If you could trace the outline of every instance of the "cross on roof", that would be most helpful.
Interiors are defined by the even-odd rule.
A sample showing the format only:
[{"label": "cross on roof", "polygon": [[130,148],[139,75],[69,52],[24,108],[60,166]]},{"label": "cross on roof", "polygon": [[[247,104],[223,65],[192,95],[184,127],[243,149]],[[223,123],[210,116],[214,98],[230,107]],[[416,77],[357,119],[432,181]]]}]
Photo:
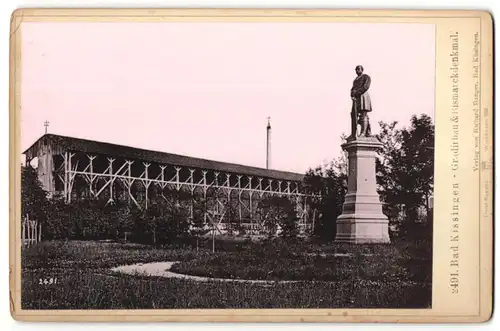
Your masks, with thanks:
[{"label": "cross on roof", "polygon": [[50,125],[50,122],[46,121],[44,122],[45,130],[45,134],[47,134],[47,130],[49,125]]}]

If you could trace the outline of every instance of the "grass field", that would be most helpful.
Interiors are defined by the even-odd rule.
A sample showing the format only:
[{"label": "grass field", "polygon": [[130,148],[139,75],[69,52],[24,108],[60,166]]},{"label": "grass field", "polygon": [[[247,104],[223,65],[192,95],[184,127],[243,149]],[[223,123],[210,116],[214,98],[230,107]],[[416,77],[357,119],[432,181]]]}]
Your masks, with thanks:
[{"label": "grass field", "polygon": [[[153,308],[426,308],[431,306],[431,289],[432,261],[429,247],[424,243],[419,244],[399,242],[389,245],[375,245],[367,246],[266,243],[253,243],[218,245],[218,251],[214,253],[207,249],[196,250],[188,248],[162,249],[132,244],[74,241],[62,242],[44,242],[28,248],[22,248],[22,309],[130,309]],[[172,270],[189,274],[244,279],[293,279],[302,281],[295,283],[276,282],[270,285],[221,282],[198,282],[191,280],[136,276],[112,273],[109,268],[121,265],[157,261],[182,261]]]}]

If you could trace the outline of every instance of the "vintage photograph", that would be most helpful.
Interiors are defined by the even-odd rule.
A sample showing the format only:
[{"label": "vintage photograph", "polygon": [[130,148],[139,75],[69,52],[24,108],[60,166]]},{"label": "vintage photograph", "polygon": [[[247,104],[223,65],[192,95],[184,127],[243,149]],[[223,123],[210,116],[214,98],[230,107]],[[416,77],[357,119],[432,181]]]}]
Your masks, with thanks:
[{"label": "vintage photograph", "polygon": [[432,291],[436,61],[436,25],[423,23],[299,22],[23,22],[20,26],[21,69],[20,74],[21,220],[21,309],[32,310],[263,308],[353,308],[432,309]]}]

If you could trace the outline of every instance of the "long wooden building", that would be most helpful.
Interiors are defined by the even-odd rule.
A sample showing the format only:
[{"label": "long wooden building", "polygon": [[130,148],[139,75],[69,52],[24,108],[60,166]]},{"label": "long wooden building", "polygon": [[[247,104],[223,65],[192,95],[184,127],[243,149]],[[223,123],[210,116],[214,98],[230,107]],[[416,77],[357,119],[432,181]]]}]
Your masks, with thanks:
[{"label": "long wooden building", "polygon": [[45,134],[36,141],[24,152],[27,165],[36,158],[38,162],[37,172],[43,187],[48,193],[49,197],[60,196],[68,203],[86,197],[107,199],[107,201],[126,200],[142,209],[147,209],[151,198],[163,194],[163,190],[181,190],[189,192],[194,196],[202,196],[211,201],[211,209],[207,211],[213,223],[217,223],[217,231],[224,232],[224,224],[235,222],[230,218],[228,211],[230,207],[236,210],[231,216],[251,230],[258,232],[265,216],[259,209],[259,202],[273,196],[288,197],[294,204],[299,221],[299,227],[305,231],[312,226],[316,213],[308,207],[306,196],[300,189],[304,174],[267,169],[142,149],[102,142],[52,134]]}]

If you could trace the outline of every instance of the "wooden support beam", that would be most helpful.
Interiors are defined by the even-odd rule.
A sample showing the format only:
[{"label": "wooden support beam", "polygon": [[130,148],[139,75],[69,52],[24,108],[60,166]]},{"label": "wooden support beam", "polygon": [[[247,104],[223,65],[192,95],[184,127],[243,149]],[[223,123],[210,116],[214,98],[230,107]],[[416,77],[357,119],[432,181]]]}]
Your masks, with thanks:
[{"label": "wooden support beam", "polygon": [[[76,171],[78,168],[79,160],[77,160],[75,165],[74,168],[75,169],[70,169],[69,178],[69,186],[68,191],[69,197],[68,202],[71,202],[71,196],[73,188],[73,186],[76,176]],[[70,154],[70,167],[71,165],[71,159],[74,155],[75,154]]]},{"label": "wooden support beam", "polygon": [[97,157],[92,155],[87,155],[87,156],[89,160],[89,167],[90,171],[89,176],[90,181],[89,184],[89,190],[91,195],[95,197],[96,197],[95,193],[93,189],[94,183],[95,178],[93,168],[93,160]]},{"label": "wooden support beam", "polygon": [[108,170],[109,168],[109,174],[111,175],[110,179],[109,192],[109,196],[108,203],[112,203],[114,201],[113,196],[113,185],[114,179],[117,177],[113,176],[113,162],[116,160],[113,158],[108,158],[109,165]]},{"label": "wooden support beam", "polygon": [[189,176],[190,182],[190,190],[191,194],[190,199],[190,219],[193,219],[194,217],[194,192],[195,188],[194,181],[194,169],[189,169],[190,173],[190,178]]},{"label": "wooden support beam", "polygon": [[135,201],[136,205],[139,205],[132,196],[131,187],[132,183],[133,183],[131,179],[132,175],[131,166],[133,163],[133,161],[129,160],[126,161],[128,168],[127,178],[128,177],[126,182],[128,190],[128,197],[129,203],[130,205],[130,201],[133,200]]},{"label": "wooden support beam", "polygon": [[162,188],[162,193],[165,188],[167,184],[165,182],[165,176],[164,178],[166,166],[162,165],[160,165],[161,172],[160,176],[161,174],[161,183],[160,187]]},{"label": "wooden support beam", "polygon": [[143,161],[143,163],[145,167],[145,180],[144,184],[145,188],[145,208],[147,211],[148,207],[148,199],[149,199],[148,195],[149,187],[151,183],[151,181],[149,181],[149,169],[150,163],[144,163]]},{"label": "wooden support beam", "polygon": [[64,191],[63,196],[64,194],[64,199],[65,203],[68,203],[68,181],[69,176],[68,171],[68,162],[69,154],[66,150],[63,155],[64,169]]},{"label": "wooden support beam", "polygon": [[176,189],[179,190],[180,190],[181,186],[180,177],[180,172],[181,168],[179,167],[175,167],[176,173],[175,177],[176,185]]},{"label": "wooden support beam", "polygon": [[204,224],[206,224],[207,220],[207,215],[208,211],[207,204],[207,188],[208,190],[206,177],[207,171],[205,170],[202,171],[203,179],[202,177],[203,183],[203,189],[204,203],[205,205],[203,209],[204,211]]}]

